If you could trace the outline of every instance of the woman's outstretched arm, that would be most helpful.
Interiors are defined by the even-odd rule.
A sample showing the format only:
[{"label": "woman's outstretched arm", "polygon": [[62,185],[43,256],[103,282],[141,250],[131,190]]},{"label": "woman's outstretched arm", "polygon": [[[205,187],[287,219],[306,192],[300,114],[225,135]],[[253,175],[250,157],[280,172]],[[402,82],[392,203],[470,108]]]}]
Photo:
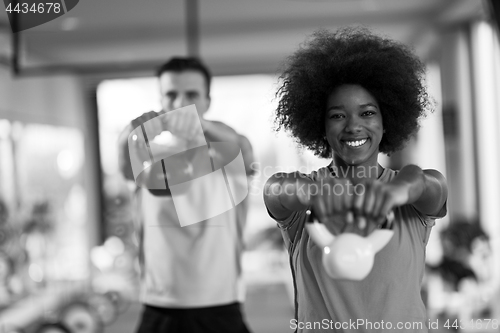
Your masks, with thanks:
[{"label": "woman's outstretched arm", "polygon": [[398,174],[392,182],[395,183],[407,184],[409,193],[408,203],[413,205],[419,211],[429,216],[437,216],[446,202],[448,194],[448,190],[446,180],[442,174],[438,170],[429,169],[423,170],[419,167],[414,165],[408,165],[401,169]]},{"label": "woman's outstretched arm", "polygon": [[269,178],[264,187],[264,201],[269,211],[275,219],[280,220],[286,219],[292,212],[307,209],[309,200],[308,188],[309,184],[313,184],[313,181],[298,172],[294,172],[292,173],[277,173]]},{"label": "woman's outstretched arm", "polygon": [[365,190],[359,195],[355,195],[353,202],[353,209],[355,214],[367,216],[379,221],[383,220],[392,209],[396,207],[408,204],[412,204],[418,211],[428,216],[443,217],[445,212],[442,210],[446,202],[448,193],[446,180],[442,174],[435,170],[423,170],[419,167],[415,165],[407,165],[399,171],[398,175],[390,183],[384,183],[377,181],[365,183]]}]

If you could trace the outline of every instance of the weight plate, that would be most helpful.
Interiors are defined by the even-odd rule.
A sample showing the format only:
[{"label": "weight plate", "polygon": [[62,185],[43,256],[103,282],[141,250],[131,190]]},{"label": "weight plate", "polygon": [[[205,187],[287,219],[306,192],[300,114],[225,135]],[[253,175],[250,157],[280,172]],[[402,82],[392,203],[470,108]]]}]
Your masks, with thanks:
[{"label": "weight plate", "polygon": [[103,294],[107,297],[114,303],[118,310],[118,313],[124,313],[130,306],[130,302],[128,299],[127,300],[123,294],[117,291],[113,290],[112,290],[105,293]]},{"label": "weight plate", "polygon": [[90,306],[96,311],[104,325],[109,325],[117,319],[118,315],[118,307],[113,303],[111,299],[110,299],[104,295],[96,293],[90,296],[87,301]]},{"label": "weight plate", "polygon": [[103,333],[103,325],[99,316],[94,309],[87,304],[82,302],[76,302],[67,306],[61,313],[61,322],[65,325],[70,329],[71,333]]},{"label": "weight plate", "polygon": [[108,229],[109,227],[109,233],[120,238],[125,238],[130,234],[131,230],[130,226],[125,223],[121,222],[117,223],[116,222],[114,223],[110,223]]}]

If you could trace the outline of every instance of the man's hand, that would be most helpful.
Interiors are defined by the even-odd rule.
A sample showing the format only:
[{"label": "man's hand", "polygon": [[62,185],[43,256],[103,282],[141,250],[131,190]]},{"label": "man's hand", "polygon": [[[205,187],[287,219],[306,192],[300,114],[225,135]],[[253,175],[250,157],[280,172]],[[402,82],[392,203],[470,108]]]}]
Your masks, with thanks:
[{"label": "man's hand", "polygon": [[[143,113],[142,115],[138,117],[131,121],[132,130],[142,125],[146,122],[158,116],[158,113],[154,111],[150,111],[150,112]],[[154,128],[156,129],[160,132],[164,129],[159,127],[158,128]]]},{"label": "man's hand", "polygon": [[[129,136],[132,131],[150,120],[158,116],[158,112],[151,111],[145,113],[131,121],[125,128],[121,133],[118,140],[119,150],[119,154],[118,158],[119,162],[119,168],[125,178],[132,181],[135,181],[130,159],[129,144]],[[153,133],[159,134],[164,130],[162,126],[154,121],[147,124],[152,126],[147,128],[155,132]],[[136,152],[139,152],[143,154],[147,154],[146,147],[140,147],[143,149],[136,149]],[[143,160],[147,157],[141,156],[138,160]],[[139,145],[145,145],[144,143]]]},{"label": "man's hand", "polygon": [[254,158],[252,146],[250,142],[247,138],[242,135],[238,134],[234,129],[227,125],[219,121],[206,120],[202,118],[200,120],[202,125],[205,136],[208,142],[223,142],[234,143],[238,145],[241,150],[244,162],[246,174],[249,175],[253,174],[256,171],[252,169],[252,163],[254,162]]},{"label": "man's hand", "polygon": [[[200,124],[200,119],[198,115],[191,112],[167,112],[163,111],[159,112],[150,111],[143,114],[132,121],[131,124],[132,130],[148,122],[147,127],[147,132],[156,136],[165,131],[169,131],[174,135],[187,140],[191,140],[203,133]],[[150,120],[158,117],[157,121],[147,122]],[[153,140],[153,137],[149,138]]]},{"label": "man's hand", "polygon": [[192,140],[202,134],[202,128],[200,124],[200,119],[199,115],[192,112],[167,112],[162,118],[165,122],[166,129],[174,135],[182,138],[188,140]]}]

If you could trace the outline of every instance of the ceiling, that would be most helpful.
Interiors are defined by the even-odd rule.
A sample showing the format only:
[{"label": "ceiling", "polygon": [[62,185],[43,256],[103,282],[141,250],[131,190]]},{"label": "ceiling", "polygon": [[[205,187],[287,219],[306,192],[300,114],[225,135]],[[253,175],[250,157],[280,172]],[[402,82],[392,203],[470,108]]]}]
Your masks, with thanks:
[{"label": "ceiling", "polygon": [[[415,46],[422,57],[427,56],[439,31],[485,16],[484,2],[479,0],[267,0],[198,0],[199,52],[216,75],[267,72],[276,72],[280,63],[288,54],[292,53],[309,34],[320,27],[331,29],[344,25],[363,24],[381,33]],[[115,73],[149,72],[171,55],[187,55],[186,31],[187,4],[197,0],[81,0],[75,8],[66,14],[48,23],[19,33],[20,47],[20,68],[26,72],[32,71],[51,72],[72,70],[84,73]],[[8,29],[8,19],[5,11],[0,11],[0,28]]]}]

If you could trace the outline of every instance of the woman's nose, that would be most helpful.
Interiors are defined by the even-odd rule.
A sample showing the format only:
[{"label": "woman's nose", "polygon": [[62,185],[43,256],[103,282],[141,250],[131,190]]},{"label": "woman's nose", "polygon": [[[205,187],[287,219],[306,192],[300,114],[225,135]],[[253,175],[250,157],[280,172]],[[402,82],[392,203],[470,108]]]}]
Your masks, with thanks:
[{"label": "woman's nose", "polygon": [[352,117],[348,117],[347,122],[345,129],[346,132],[359,132],[361,129],[361,120],[358,118],[360,117],[350,116]]}]

